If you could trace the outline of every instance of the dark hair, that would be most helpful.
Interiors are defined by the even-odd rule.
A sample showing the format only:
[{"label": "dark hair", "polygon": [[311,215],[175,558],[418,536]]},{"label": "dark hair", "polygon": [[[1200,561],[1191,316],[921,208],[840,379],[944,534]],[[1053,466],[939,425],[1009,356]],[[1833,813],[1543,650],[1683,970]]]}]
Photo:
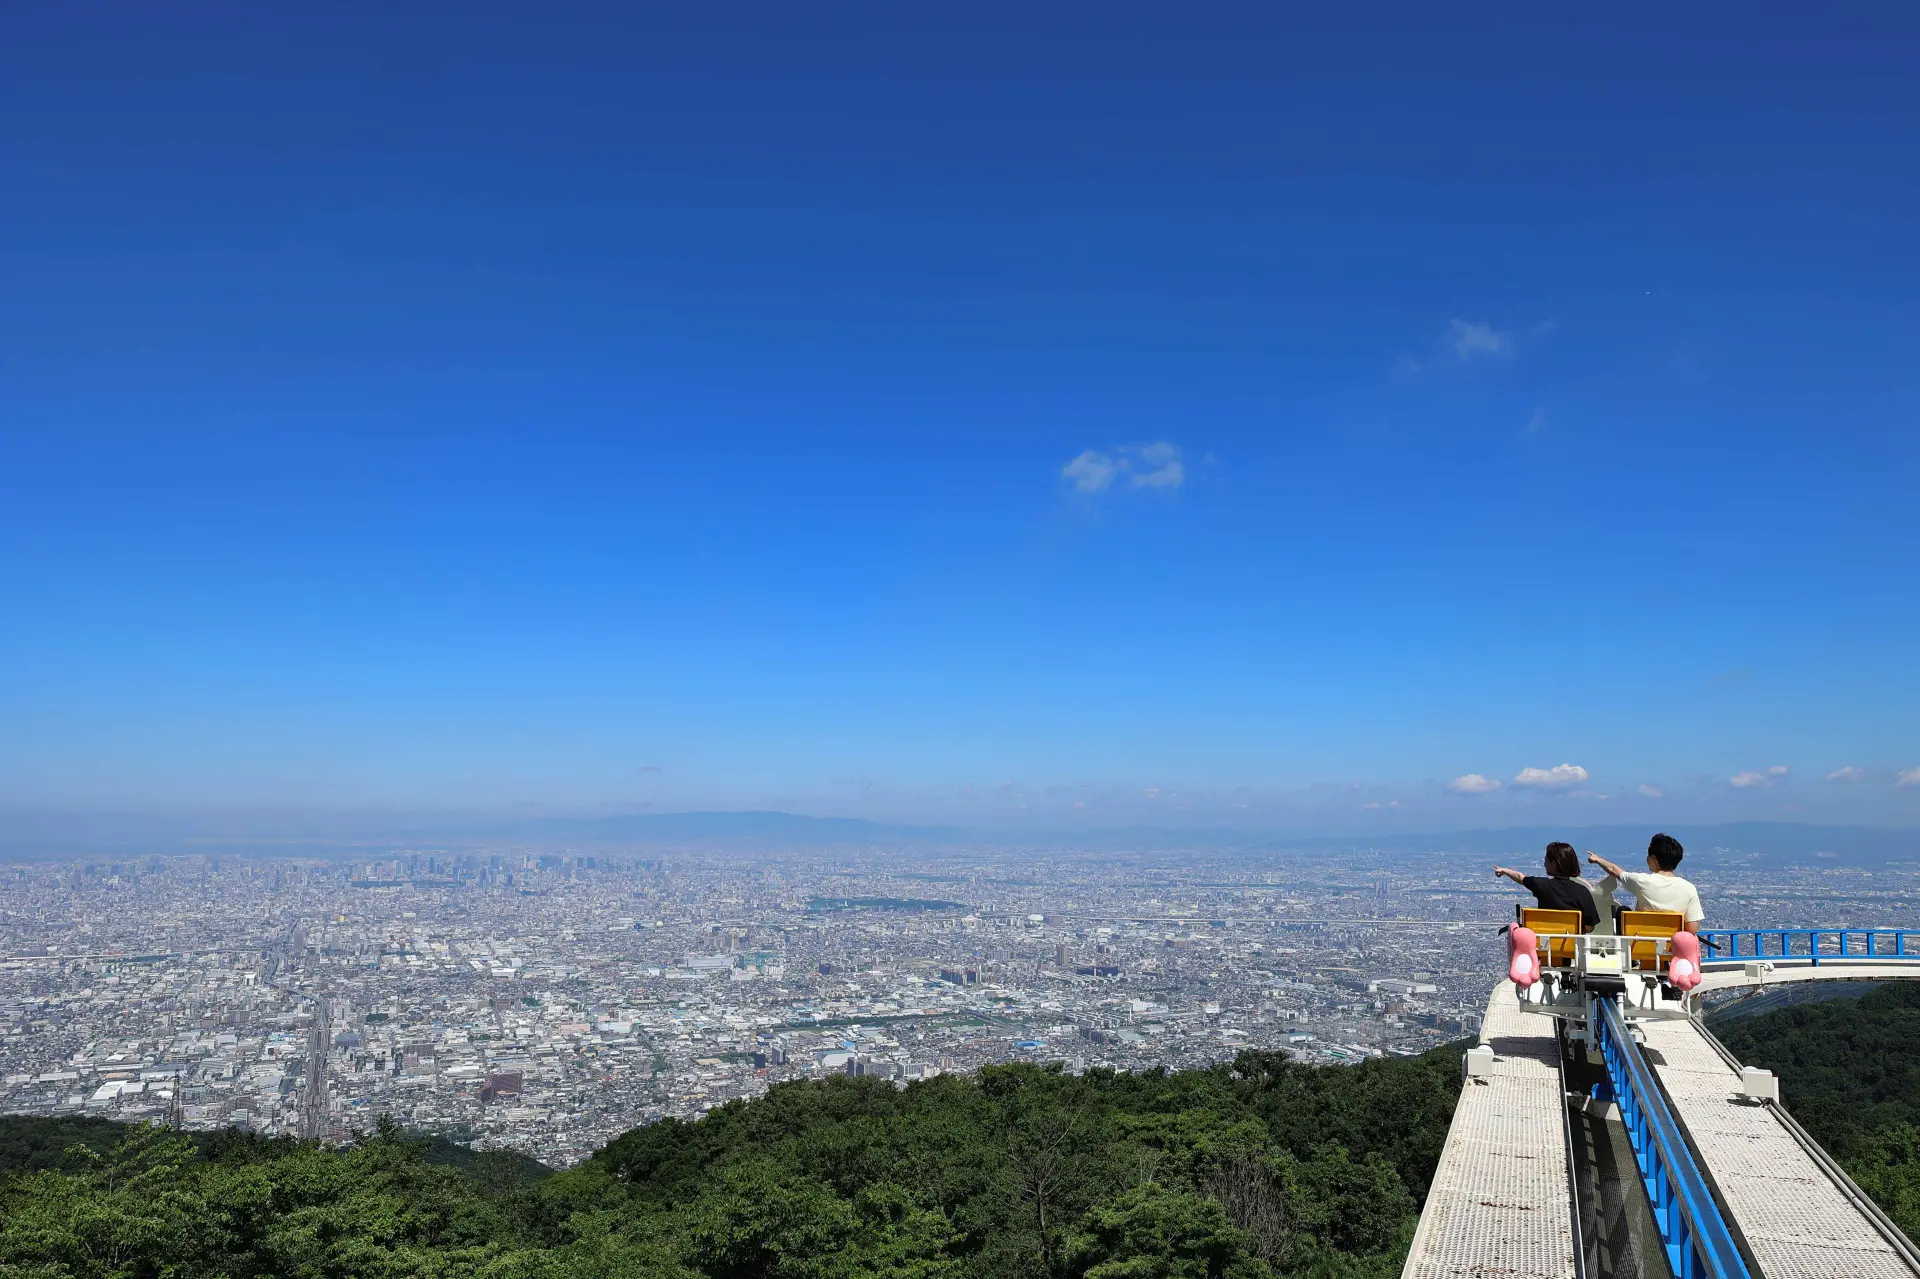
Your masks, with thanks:
[{"label": "dark hair", "polygon": [[1680,863],[1684,854],[1684,848],[1678,840],[1667,834],[1660,833],[1653,836],[1648,847],[1648,854],[1662,870],[1673,871]]},{"label": "dark hair", "polygon": [[1545,864],[1548,871],[1553,877],[1580,878],[1580,865],[1574,846],[1564,842],[1553,842],[1546,847]]}]

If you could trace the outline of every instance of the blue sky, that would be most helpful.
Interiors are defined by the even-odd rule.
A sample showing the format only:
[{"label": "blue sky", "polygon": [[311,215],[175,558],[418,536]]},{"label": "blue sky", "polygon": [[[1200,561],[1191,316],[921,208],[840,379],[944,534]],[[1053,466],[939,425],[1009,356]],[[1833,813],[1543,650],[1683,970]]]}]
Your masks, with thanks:
[{"label": "blue sky", "polygon": [[1906,823],[1920,818],[1916,479],[1920,479],[1920,17],[1895,5],[1462,16],[1413,5],[1308,17],[1259,7],[705,7],[673,21],[624,6],[17,6],[0,19],[0,389],[0,803],[29,806],[769,807],[864,816],[1027,822],[1217,821],[1319,829],[1771,817]]}]

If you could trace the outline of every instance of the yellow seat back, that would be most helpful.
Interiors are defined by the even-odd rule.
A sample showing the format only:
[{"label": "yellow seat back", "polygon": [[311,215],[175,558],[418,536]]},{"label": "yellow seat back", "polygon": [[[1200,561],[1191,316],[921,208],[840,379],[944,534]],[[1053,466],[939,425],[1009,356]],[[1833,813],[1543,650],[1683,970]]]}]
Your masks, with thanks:
[{"label": "yellow seat back", "polygon": [[[1620,913],[1620,932],[1621,936],[1668,939],[1684,928],[1684,917],[1680,912],[1631,910]],[[1665,971],[1669,957],[1658,953],[1658,947],[1651,941],[1633,943],[1631,949],[1631,961],[1634,967],[1644,970]]]},{"label": "yellow seat back", "polygon": [[1520,911],[1520,924],[1546,940],[1547,963],[1553,966],[1568,966],[1574,961],[1578,944],[1571,939],[1584,931],[1582,914],[1578,911],[1551,909],[1536,907],[1522,907]]}]

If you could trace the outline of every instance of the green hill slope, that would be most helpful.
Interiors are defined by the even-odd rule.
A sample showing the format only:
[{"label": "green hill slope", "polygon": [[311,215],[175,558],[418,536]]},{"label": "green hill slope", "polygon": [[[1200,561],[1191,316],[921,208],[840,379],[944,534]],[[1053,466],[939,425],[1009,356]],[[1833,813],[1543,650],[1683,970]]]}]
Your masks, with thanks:
[{"label": "green hill slope", "polygon": [[1920,1240],[1920,983],[1889,982],[1855,999],[1836,999],[1715,1023],[1715,1031],[1741,1061],[1771,1068],[1780,1076],[1783,1101],[1797,1118],[1913,1239]]},{"label": "green hill slope", "polygon": [[391,1129],[337,1151],[237,1136],[187,1141],[160,1130],[133,1129],[110,1148],[92,1124],[64,1133],[42,1121],[0,1121],[0,1178],[0,1279],[127,1276],[391,1277],[767,1279],[1030,1277],[1104,1279],[1394,1276],[1444,1140],[1459,1082],[1458,1048],[1339,1069],[1298,1066],[1275,1054],[1245,1053],[1230,1066],[1171,1074],[1064,1073],[1019,1065],[896,1088],[877,1081],[839,1078],[779,1086],[759,1101],[729,1104],[697,1123],[665,1122],[629,1132],[579,1167],[546,1177],[483,1156],[466,1168],[432,1162],[429,1147]]}]

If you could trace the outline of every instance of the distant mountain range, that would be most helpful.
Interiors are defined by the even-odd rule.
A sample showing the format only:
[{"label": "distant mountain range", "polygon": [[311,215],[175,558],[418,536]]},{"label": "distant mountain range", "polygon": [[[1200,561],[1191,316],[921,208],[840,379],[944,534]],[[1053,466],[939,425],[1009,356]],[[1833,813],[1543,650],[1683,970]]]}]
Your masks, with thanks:
[{"label": "distant mountain range", "polygon": [[[371,856],[396,848],[452,848],[506,844],[646,848],[702,846],[760,851],[781,848],[862,847],[930,850],[955,845],[1105,852],[1224,852],[1257,859],[1291,854],[1317,860],[1364,847],[1407,855],[1484,855],[1531,865],[1549,841],[1562,840],[1636,866],[1653,825],[1533,826],[1406,834],[1299,835],[1224,827],[1128,827],[1051,831],[972,829],[947,825],[917,825],[771,811],[712,811],[506,818],[439,814],[219,814],[59,813],[42,810],[0,810],[0,859],[15,860],[192,852],[315,857]],[[1856,866],[1920,858],[1920,830],[1753,821],[1664,827],[1694,851],[1732,848],[1765,864],[1816,858]]]}]

